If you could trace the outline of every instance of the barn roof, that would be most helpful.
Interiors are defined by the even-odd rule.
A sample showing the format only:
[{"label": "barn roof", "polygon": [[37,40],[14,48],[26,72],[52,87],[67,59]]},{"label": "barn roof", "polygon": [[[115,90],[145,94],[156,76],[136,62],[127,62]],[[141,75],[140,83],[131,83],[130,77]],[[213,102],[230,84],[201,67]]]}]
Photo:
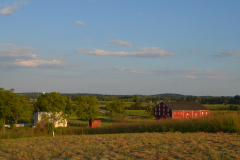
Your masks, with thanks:
[{"label": "barn roof", "polygon": [[198,102],[194,102],[182,101],[179,101],[175,102],[162,102],[168,107],[172,110],[209,110],[206,108]]}]

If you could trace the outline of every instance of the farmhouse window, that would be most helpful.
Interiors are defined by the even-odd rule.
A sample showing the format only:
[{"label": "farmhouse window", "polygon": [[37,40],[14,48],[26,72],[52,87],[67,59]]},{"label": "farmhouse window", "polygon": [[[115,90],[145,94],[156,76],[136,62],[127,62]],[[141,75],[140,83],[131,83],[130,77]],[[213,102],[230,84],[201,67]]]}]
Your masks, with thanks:
[{"label": "farmhouse window", "polygon": [[162,106],[165,107],[165,105]]},{"label": "farmhouse window", "polygon": [[165,116],[165,113],[163,113],[163,116]]},{"label": "farmhouse window", "polygon": [[176,113],[179,114],[179,112]]},{"label": "farmhouse window", "polygon": [[165,111],[165,108],[163,108],[163,111]]},{"label": "farmhouse window", "polygon": [[173,113],[176,114],[176,112]]},{"label": "farmhouse window", "polygon": [[155,112],[155,115],[157,115],[157,112]]},{"label": "farmhouse window", "polygon": [[167,116],[169,116],[169,113],[167,113]]},{"label": "farmhouse window", "polygon": [[159,110],[160,112],[160,107]]},{"label": "farmhouse window", "polygon": [[207,116],[207,111],[206,114]]},{"label": "farmhouse window", "polygon": [[205,112],[202,112],[202,116],[204,113]]},{"label": "farmhouse window", "polygon": [[159,114],[160,116],[160,111]]},{"label": "farmhouse window", "polygon": [[157,109],[158,108],[155,108],[155,112]]},{"label": "farmhouse window", "polygon": [[159,106],[160,108],[160,103]]},{"label": "farmhouse window", "polygon": [[168,107],[167,112],[169,112],[169,108]]},{"label": "farmhouse window", "polygon": [[181,113],[182,115],[182,112]]}]

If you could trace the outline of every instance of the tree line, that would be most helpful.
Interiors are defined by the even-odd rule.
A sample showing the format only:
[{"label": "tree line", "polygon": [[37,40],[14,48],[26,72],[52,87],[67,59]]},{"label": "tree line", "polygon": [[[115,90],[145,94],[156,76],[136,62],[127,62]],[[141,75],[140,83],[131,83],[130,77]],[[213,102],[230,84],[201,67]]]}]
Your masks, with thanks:
[{"label": "tree line", "polygon": [[[8,123],[14,126],[20,118],[30,120],[27,122],[31,123],[35,111],[51,112],[51,118],[55,119],[57,117],[60,119],[64,118],[68,119],[70,115],[75,114],[78,118],[82,119],[93,120],[98,118],[99,110],[99,102],[97,98],[93,96],[83,95],[76,96],[72,102],[68,97],[62,95],[58,92],[52,92],[48,94],[42,94],[38,97],[36,102],[32,105],[29,104],[29,100],[27,97],[23,96],[13,93],[14,89],[6,90],[0,87],[0,121],[2,121],[2,129],[5,133],[5,124]],[[106,104],[105,113],[103,114],[111,119],[117,118],[121,118],[121,114],[124,114],[124,107],[123,109],[124,102],[120,101],[113,101],[115,102],[110,102]],[[60,117],[58,116],[60,113]]]},{"label": "tree line", "polygon": [[[106,106],[102,109],[104,109],[104,115],[108,117],[112,120],[121,120],[122,115],[126,114],[126,109],[137,110],[145,110],[150,115],[152,115],[152,108],[158,104],[160,100],[167,101],[197,101],[203,104],[240,104],[240,96],[238,95],[231,97],[198,97],[194,96],[180,97],[168,97],[146,96],[140,96],[136,95],[130,96],[102,96],[98,95],[94,96],[84,95],[71,95],[71,97],[64,95],[62,95],[58,92],[52,92],[48,94],[42,94],[38,97],[36,102],[32,106],[29,103],[30,98],[26,96],[13,93],[15,89],[5,90],[0,87],[0,123],[2,120],[3,126],[3,131],[5,131],[5,127],[4,127],[6,123],[12,124],[16,124],[19,119],[24,119],[31,123],[35,111],[53,112],[53,115],[61,113],[64,118],[69,118],[70,115],[75,114],[78,118],[82,119],[93,120],[98,118],[99,110],[99,101],[107,101]],[[130,107],[126,108],[124,106],[129,101],[134,102]],[[230,110],[237,110],[236,106],[230,106]],[[141,105],[144,102],[148,104],[145,106]]]},{"label": "tree line", "polygon": [[[227,99],[229,105],[230,104],[240,104],[240,96],[238,95],[233,96],[235,97],[225,96],[218,96],[214,97],[208,96],[186,96],[178,94],[162,94],[162,96],[156,96],[158,95],[152,96],[133,95],[109,95],[93,94],[89,94],[85,93],[87,94],[60,94],[67,97],[73,101],[75,101],[75,98],[79,96],[85,96],[87,95],[96,97],[98,100],[99,101],[115,101],[120,100],[124,102],[134,102],[137,96],[139,102],[144,102],[153,101],[151,102],[158,101],[162,101],[160,100],[167,101],[197,101],[202,104],[224,104]],[[21,96],[24,96],[28,98],[29,99],[37,99],[39,95],[42,95],[42,93],[17,93]]]},{"label": "tree line", "polygon": [[[197,101],[202,104],[224,104],[226,101],[227,99],[228,103],[229,104],[240,104],[240,96],[238,95],[233,96],[235,97],[229,97],[223,96],[217,97],[219,96],[213,97],[209,97],[191,96],[173,97],[149,96],[143,96],[135,95],[117,96],[101,96],[99,95],[95,97],[100,101],[113,101],[120,100],[124,102],[136,102],[138,103],[151,101],[152,102],[164,100],[162,101]],[[71,94],[71,99],[74,100],[76,96],[72,95]],[[137,106],[139,106],[138,104]]]}]

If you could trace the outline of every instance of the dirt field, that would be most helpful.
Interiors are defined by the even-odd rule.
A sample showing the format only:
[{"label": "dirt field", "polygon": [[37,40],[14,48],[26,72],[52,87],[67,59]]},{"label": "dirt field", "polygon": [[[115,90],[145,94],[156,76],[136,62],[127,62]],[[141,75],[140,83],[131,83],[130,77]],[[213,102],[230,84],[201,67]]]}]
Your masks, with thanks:
[{"label": "dirt field", "polygon": [[167,133],[143,133],[123,134],[101,135],[64,136],[54,137],[41,137],[20,139],[0,140],[0,159],[61,159],[136,159],[240,159],[240,134],[212,133]]}]

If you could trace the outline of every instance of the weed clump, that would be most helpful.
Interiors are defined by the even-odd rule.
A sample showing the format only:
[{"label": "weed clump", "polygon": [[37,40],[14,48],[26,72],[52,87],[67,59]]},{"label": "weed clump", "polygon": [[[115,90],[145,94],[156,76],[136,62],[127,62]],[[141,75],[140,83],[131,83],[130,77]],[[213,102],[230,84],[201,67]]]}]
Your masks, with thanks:
[{"label": "weed clump", "polygon": [[38,134],[51,134],[54,130],[54,123],[50,122],[46,121],[48,120],[43,119],[38,123],[37,124],[35,128],[34,127],[34,132]]}]

